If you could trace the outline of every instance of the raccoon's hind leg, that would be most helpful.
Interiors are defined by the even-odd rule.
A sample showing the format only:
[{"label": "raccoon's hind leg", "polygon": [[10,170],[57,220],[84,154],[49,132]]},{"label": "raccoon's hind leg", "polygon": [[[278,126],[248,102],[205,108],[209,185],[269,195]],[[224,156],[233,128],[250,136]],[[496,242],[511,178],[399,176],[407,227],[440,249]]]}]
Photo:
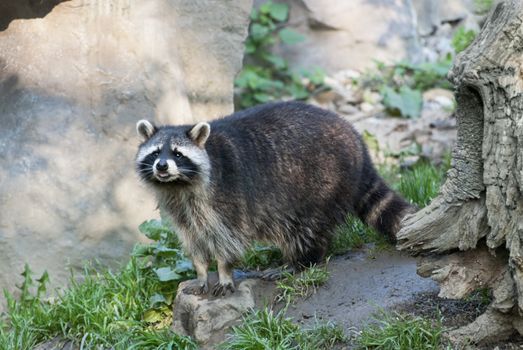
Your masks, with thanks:
[{"label": "raccoon's hind leg", "polygon": [[293,244],[286,247],[283,250],[286,260],[290,262],[290,266],[285,266],[281,268],[269,269],[262,272],[261,277],[263,279],[272,281],[283,278],[287,274],[292,274],[297,273],[313,265],[321,263],[325,257],[328,244],[322,240],[313,241],[314,246],[309,246],[311,241],[305,240],[299,241],[300,237],[294,239]]},{"label": "raccoon's hind leg", "polygon": [[193,258],[193,264],[195,268],[197,275],[197,279],[193,280],[193,284],[183,289],[183,292],[187,294],[199,295],[203,294],[207,294],[209,290],[208,283],[208,272],[209,262],[204,260],[200,258]]},{"label": "raccoon's hind leg", "polygon": [[219,257],[216,257],[217,262],[219,281],[213,286],[212,290],[212,294],[215,296],[222,295],[220,296],[225,296],[229,290],[233,294],[235,291],[233,276],[232,264],[223,259]]}]

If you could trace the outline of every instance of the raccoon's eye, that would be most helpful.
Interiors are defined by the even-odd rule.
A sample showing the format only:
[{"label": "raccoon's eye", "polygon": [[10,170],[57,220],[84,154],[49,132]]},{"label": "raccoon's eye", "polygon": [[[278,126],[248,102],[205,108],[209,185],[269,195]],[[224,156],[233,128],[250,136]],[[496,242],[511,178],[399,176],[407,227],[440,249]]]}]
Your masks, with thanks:
[{"label": "raccoon's eye", "polygon": [[153,152],[152,151],[151,155],[156,157],[160,154],[160,150],[157,150]]},{"label": "raccoon's eye", "polygon": [[182,154],[178,152],[175,152],[175,157],[177,158],[181,158],[182,156]]}]

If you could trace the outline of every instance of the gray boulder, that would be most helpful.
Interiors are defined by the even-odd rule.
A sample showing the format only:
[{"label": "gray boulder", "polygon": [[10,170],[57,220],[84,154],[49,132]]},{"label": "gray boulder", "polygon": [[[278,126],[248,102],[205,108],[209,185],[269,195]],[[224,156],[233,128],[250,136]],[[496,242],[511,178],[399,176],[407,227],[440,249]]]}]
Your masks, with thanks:
[{"label": "gray boulder", "polygon": [[40,6],[33,1],[12,2],[0,15],[3,30],[0,35],[0,218],[0,287],[13,290],[26,261],[38,275],[48,269],[55,286],[63,283],[69,275],[69,268],[80,268],[86,260],[96,259],[103,264],[115,265],[128,259],[132,246],[141,239],[137,227],[142,221],[158,216],[153,198],[140,184],[134,172],[134,156],[139,141],[134,131],[136,120],[149,118],[161,123],[186,123],[215,118],[233,111],[233,77],[240,70],[252,1],[170,1],[164,0],[114,1],[110,2],[73,0],[60,3],[53,8],[30,11],[30,6]]}]

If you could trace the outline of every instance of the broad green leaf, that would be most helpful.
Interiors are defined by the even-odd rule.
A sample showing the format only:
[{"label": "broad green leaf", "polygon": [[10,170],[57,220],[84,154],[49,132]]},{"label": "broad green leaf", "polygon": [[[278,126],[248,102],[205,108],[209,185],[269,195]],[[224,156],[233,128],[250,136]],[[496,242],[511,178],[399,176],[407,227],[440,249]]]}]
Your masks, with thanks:
[{"label": "broad green leaf", "polygon": [[156,293],[149,298],[150,306],[152,308],[156,307],[159,304],[165,303],[166,305],[167,301],[166,299],[162,294]]},{"label": "broad green leaf", "polygon": [[272,99],[270,95],[262,93],[256,93],[255,92],[254,97],[258,102],[264,103],[270,101]]},{"label": "broad green leaf", "polygon": [[194,270],[194,269],[193,265],[191,261],[187,259],[180,259],[182,260],[178,260],[176,263],[175,271],[178,273],[182,273]]},{"label": "broad green leaf", "polygon": [[150,323],[154,323],[162,321],[163,317],[164,319],[163,313],[159,310],[154,309],[150,309],[146,311],[145,312],[143,318],[145,322]]},{"label": "broad green leaf", "polygon": [[163,245],[159,244],[154,250],[155,253],[160,255],[175,256],[179,254],[180,254],[180,250],[175,248],[170,248]]},{"label": "broad green leaf", "polygon": [[383,103],[390,111],[398,111],[402,116],[412,118],[417,118],[420,116],[422,107],[422,93],[418,90],[414,90],[406,86],[402,86],[398,92],[387,86],[382,89]]},{"label": "broad green leaf", "polygon": [[271,3],[269,8],[269,12],[270,16],[276,20],[281,22],[286,20],[288,15],[288,11],[289,9],[287,4],[279,3]]},{"label": "broad green leaf", "polygon": [[305,37],[299,33],[295,31],[288,28],[285,28],[278,32],[280,39],[281,39],[283,43],[290,45],[295,44],[301,42],[305,40]]},{"label": "broad green leaf", "polygon": [[245,53],[250,54],[254,53],[256,50],[256,46],[251,40],[247,40],[245,44]]},{"label": "broad green leaf", "polygon": [[182,276],[177,273],[170,268],[168,267],[164,267],[155,269],[154,270],[160,281],[165,282],[169,281],[178,280],[182,278]]},{"label": "broad green leaf", "polygon": [[259,9],[260,13],[265,14],[271,13],[270,12],[270,8],[272,4],[272,1],[268,1],[264,3],[259,7]]},{"label": "broad green leaf", "polygon": [[261,25],[257,23],[255,23],[251,25],[250,30],[250,34],[253,40],[259,41],[260,40],[266,36],[269,32],[269,28],[265,26]]},{"label": "broad green leaf", "polygon": [[148,221],[143,222],[139,227],[140,232],[141,232],[149,238],[156,241],[161,238],[162,234],[166,235],[173,234],[170,228],[162,223],[160,220],[153,219]]},{"label": "broad green leaf", "polygon": [[132,252],[131,255],[134,256],[138,257],[150,255],[152,254],[154,249],[152,246],[143,244],[136,244],[134,247]]},{"label": "broad green leaf", "polygon": [[275,69],[279,70],[283,69],[287,66],[287,62],[286,61],[283,57],[269,53],[266,54],[262,57],[267,61],[273,64]]},{"label": "broad green leaf", "polygon": [[289,90],[291,94],[294,99],[304,99],[308,97],[309,95],[308,91],[306,89],[303,85],[294,83],[290,86]]}]

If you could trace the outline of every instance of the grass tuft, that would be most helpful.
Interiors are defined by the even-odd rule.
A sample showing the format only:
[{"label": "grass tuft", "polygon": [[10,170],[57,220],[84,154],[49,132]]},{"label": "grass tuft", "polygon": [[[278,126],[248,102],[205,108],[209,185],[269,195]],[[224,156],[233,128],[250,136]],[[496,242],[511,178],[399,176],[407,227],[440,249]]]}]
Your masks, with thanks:
[{"label": "grass tuft", "polygon": [[330,275],[329,271],[327,269],[328,260],[323,266],[317,266],[315,265],[310,267],[298,274],[285,273],[283,279],[277,282],[278,295],[276,298],[277,301],[285,301],[287,305],[294,301],[297,298],[305,298],[310,296],[315,293],[318,287],[326,283]]},{"label": "grass tuft", "polygon": [[361,220],[356,217],[349,215],[346,220],[345,224],[338,226],[334,234],[333,239],[329,247],[329,254],[336,255],[340,255],[345,253],[350,250],[357,248],[361,248],[366,244],[371,243],[375,243],[379,246],[385,246],[387,242],[386,238],[369,226],[365,225]]},{"label": "grass tuft", "polygon": [[340,326],[332,322],[325,322],[321,323],[316,320],[314,327],[302,331],[298,336],[298,341],[301,350],[332,349],[338,344],[343,344],[348,342],[349,340],[344,331]]},{"label": "grass tuft", "polygon": [[291,319],[284,316],[284,310],[277,313],[268,308],[261,310],[256,310],[245,317],[241,325],[233,327],[226,341],[220,345],[220,349],[233,350],[299,350],[323,350],[332,349],[335,345],[347,342],[347,338],[344,333],[342,328],[332,323],[316,323],[313,328],[307,329],[302,329],[297,325],[293,323]]},{"label": "grass tuft", "polygon": [[275,314],[273,310],[266,308],[262,310],[256,310],[245,317],[241,325],[232,328],[232,332],[229,336],[226,342],[221,345],[222,349],[232,350],[259,349],[298,349],[295,340],[296,336],[299,331],[299,327],[290,320],[292,319],[285,317],[283,311]]},{"label": "grass tuft", "polygon": [[283,265],[283,260],[281,250],[273,246],[268,246],[255,242],[253,246],[248,249],[242,258],[240,266],[245,269],[252,269],[261,270],[276,266]]},{"label": "grass tuft", "polygon": [[440,186],[445,175],[446,169],[438,167],[426,162],[421,162],[412,168],[402,172],[397,188],[400,193],[412,203],[420,207],[423,207],[429,204],[431,200],[437,196]]},{"label": "grass tuft", "polygon": [[436,322],[417,317],[405,316],[395,313],[389,314],[382,311],[376,317],[376,323],[365,327],[356,341],[359,349],[374,349],[387,350],[408,349],[425,350],[440,349],[442,346],[442,332],[441,317]]},{"label": "grass tuft", "polygon": [[[165,329],[171,322],[170,309],[166,306],[159,306],[155,309],[150,308],[149,298],[160,291],[159,282],[152,269],[147,269],[134,258],[117,274],[108,271],[101,273],[96,271],[91,267],[85,268],[83,279],[80,283],[72,275],[69,288],[59,294],[55,301],[42,300],[38,294],[31,298],[27,287],[32,279],[27,277],[22,287],[22,296],[19,301],[5,291],[8,306],[6,314],[0,318],[0,348],[18,350],[31,349],[37,344],[55,337],[71,340],[85,349],[105,348],[118,349],[196,349],[196,345],[190,338],[179,336]],[[147,313],[156,312],[157,317],[148,319],[143,318]]]}]

